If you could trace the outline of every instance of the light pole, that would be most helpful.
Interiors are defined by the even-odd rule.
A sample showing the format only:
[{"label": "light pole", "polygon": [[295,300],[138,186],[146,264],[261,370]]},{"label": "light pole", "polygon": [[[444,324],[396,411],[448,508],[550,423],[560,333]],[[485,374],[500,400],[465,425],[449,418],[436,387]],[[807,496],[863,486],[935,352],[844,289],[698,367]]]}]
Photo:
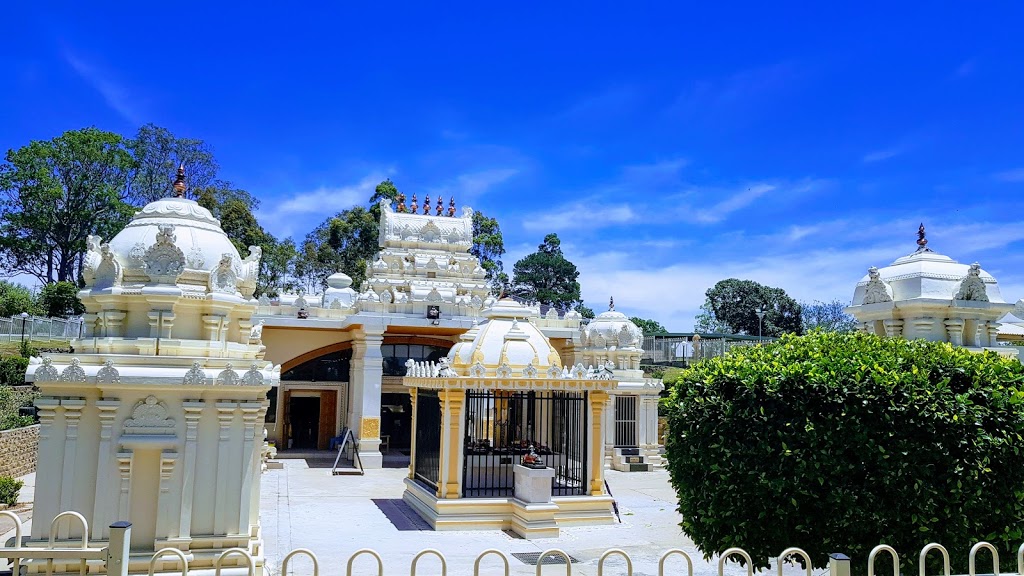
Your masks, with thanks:
[{"label": "light pole", "polygon": [[762,306],[755,309],[755,314],[757,315],[759,322],[758,338],[759,342],[762,340],[762,322],[764,317],[766,313]]},{"label": "light pole", "polygon": [[25,331],[27,319],[29,315],[27,312],[21,312],[20,316],[22,320],[21,341],[24,345]]}]

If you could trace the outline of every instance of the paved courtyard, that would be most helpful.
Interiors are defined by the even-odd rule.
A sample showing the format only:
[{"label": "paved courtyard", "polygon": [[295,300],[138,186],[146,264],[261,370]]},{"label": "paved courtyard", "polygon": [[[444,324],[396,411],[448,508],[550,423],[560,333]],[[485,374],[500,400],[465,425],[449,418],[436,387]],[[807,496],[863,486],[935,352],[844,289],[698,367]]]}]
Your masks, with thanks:
[{"label": "paved courtyard", "polygon": [[[373,501],[401,499],[407,469],[368,470],[364,476],[332,476],[329,468],[321,468],[316,460],[284,460],[285,469],[268,471],[262,478],[261,517],[270,574],[278,574],[284,554],[295,548],[308,548],[318,555],[322,573],[343,574],[350,555],[362,548],[373,548],[384,557],[385,575],[407,574],[412,559],[421,549],[432,548],[441,551],[449,562],[448,575],[472,574],[473,560],[486,549],[497,549],[510,556],[512,574],[535,574],[535,568],[511,557],[513,553],[541,551],[559,547],[580,561],[572,569],[574,575],[596,575],[599,555],[608,548],[621,548],[632,556],[635,576],[658,574],[657,561],[665,550],[679,547],[693,556],[697,574],[716,574],[717,567],[702,561],[691,541],[681,533],[674,495],[665,470],[629,474],[609,470],[606,477],[619,506],[622,524],[562,529],[559,539],[527,540],[496,530],[438,532],[396,527]],[[436,558],[424,556],[419,565],[418,574],[441,574]],[[377,574],[370,557],[360,557],[352,574]],[[620,559],[608,559],[604,574],[625,574],[624,562]],[[482,565],[481,574],[500,574],[498,558],[492,556]],[[298,558],[288,571],[300,574],[311,574],[309,561]],[[565,574],[564,566],[545,566],[543,574]],[[685,574],[682,559],[674,559],[675,568],[665,574]],[[745,574],[734,563],[726,573]]]}]

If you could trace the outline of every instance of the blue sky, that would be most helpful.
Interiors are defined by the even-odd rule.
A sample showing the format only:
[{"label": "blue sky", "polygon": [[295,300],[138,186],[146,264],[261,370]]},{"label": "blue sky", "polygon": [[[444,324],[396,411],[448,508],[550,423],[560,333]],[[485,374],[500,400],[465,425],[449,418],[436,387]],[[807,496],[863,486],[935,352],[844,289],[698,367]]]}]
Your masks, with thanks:
[{"label": "blue sky", "polygon": [[89,125],[129,135],[146,121],[213,144],[224,177],[262,199],[261,221],[276,235],[301,237],[330,213],[366,200],[378,181],[388,176],[407,194],[451,196],[500,220],[508,250],[505,266],[535,249],[547,232],[558,232],[567,256],[580,267],[584,300],[599,312],[612,294],[620,310],[660,320],[672,330],[690,330],[706,289],[726,277],[748,278],[783,288],[799,300],[848,300],[865,269],[913,251],[917,223],[927,225],[931,247],[963,262],[978,261],[999,280],[1007,301],[1024,297],[1024,229],[1019,202],[1024,188],[1024,3],[911,3],[638,3],[456,4],[434,7],[422,3],[236,4],[178,2],[171,4],[132,3],[116,10],[24,2],[6,8],[2,56],[0,145],[4,150]]}]

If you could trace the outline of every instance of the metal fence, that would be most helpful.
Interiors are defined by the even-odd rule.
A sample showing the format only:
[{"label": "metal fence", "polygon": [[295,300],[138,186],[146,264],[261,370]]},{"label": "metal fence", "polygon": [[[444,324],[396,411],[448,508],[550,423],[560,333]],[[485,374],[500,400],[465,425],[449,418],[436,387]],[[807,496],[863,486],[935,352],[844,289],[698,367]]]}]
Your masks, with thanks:
[{"label": "metal fence", "polygon": [[[755,345],[761,342],[757,339],[720,337],[694,338],[686,336],[676,337],[644,336],[642,363],[647,364],[668,364],[689,365],[705,359],[723,356],[734,347]],[[765,337],[764,342],[771,340]]]},{"label": "metal fence", "polygon": [[614,447],[619,448],[630,448],[638,446],[637,439],[637,396],[629,395],[617,395],[614,400],[615,404],[614,419],[615,417],[614,430]]},{"label": "metal fence", "polygon": [[[22,538],[23,526],[19,517],[12,512],[0,511],[0,515],[10,518],[15,524],[14,546],[0,547],[0,558],[12,559],[14,575],[19,573],[22,559],[47,561],[47,573],[53,573],[54,563],[78,564],[80,576],[101,571],[110,576],[128,576],[131,523],[122,521],[112,524],[110,541],[104,546],[90,546],[88,524],[84,517],[75,512],[63,512],[51,522],[51,535],[61,520],[78,520],[83,534],[81,541],[71,545],[55,542],[52,536],[46,546],[24,546]],[[669,549],[657,557],[657,576],[682,573],[684,567],[688,576],[694,576],[694,559],[683,549]],[[511,563],[507,553],[496,549],[488,549],[475,556],[472,574],[511,574]],[[603,576],[606,571],[633,576],[635,560],[623,549],[607,549],[597,559],[597,576]],[[213,561],[213,568],[218,576],[225,567],[244,567],[249,576],[255,576],[256,563],[249,551],[234,547],[219,554]],[[189,558],[178,548],[165,548],[154,552],[149,561],[149,574],[153,576],[158,564],[170,564],[183,575],[189,574]],[[345,576],[352,576],[358,560],[360,568],[375,567],[377,576],[385,575],[385,561],[380,553],[370,548],[364,548],[353,552],[346,564]],[[564,575],[572,576],[574,558],[561,549],[553,548],[536,555],[534,575],[540,576],[544,565],[559,564],[564,566]],[[784,550],[773,560],[777,575],[782,576],[783,566],[794,559],[803,564],[805,576],[812,576],[815,565],[808,553],[793,546]],[[880,544],[869,553],[866,562],[867,576],[874,576],[877,561],[884,555],[889,557],[894,576],[900,575],[900,558],[898,552],[888,545]],[[752,557],[743,548],[733,547],[722,552],[717,559],[717,576],[724,576],[726,565],[730,560],[737,560],[744,564],[748,576],[753,576]],[[977,555],[984,550],[991,559],[994,575],[1000,574],[998,549],[990,543],[978,542],[969,550],[968,563],[970,576],[977,575]],[[924,576],[929,555],[940,554],[945,576],[950,576],[950,556],[946,548],[936,542],[924,547],[918,555],[919,574]],[[320,563],[315,553],[308,549],[298,548],[283,557],[279,576],[288,576],[295,557],[306,556],[313,576],[319,576]],[[425,549],[416,554],[409,565],[409,575],[416,576],[422,558],[430,556],[440,565],[442,575],[447,574],[449,562],[443,553],[435,549]],[[842,553],[829,555],[828,569],[831,576],[851,576],[852,560]],[[1017,549],[1017,576],[1024,576],[1024,544]],[[652,559],[646,557],[640,561],[651,565],[642,568],[645,572],[654,568]],[[394,563],[389,563],[388,574],[399,574]],[[331,566],[331,573],[340,572],[340,566]],[[614,560],[614,565],[606,567],[608,560]]]},{"label": "metal fence", "polygon": [[581,495],[585,493],[587,393],[536,391],[511,392],[487,390],[467,391],[466,410],[467,439],[465,447],[463,497],[493,497],[512,496],[514,489],[513,467],[532,449],[543,459],[546,466],[556,471],[552,483],[552,496]]},{"label": "metal fence", "polygon": [[0,318],[0,342],[9,342],[22,340],[67,341],[81,337],[83,329],[83,319],[78,317],[69,318],[30,316],[25,317],[17,316]]},{"label": "metal fence", "polygon": [[419,390],[416,397],[416,444],[414,468],[415,479],[436,491],[439,477],[440,461],[441,415],[440,403],[437,391],[429,390]]}]

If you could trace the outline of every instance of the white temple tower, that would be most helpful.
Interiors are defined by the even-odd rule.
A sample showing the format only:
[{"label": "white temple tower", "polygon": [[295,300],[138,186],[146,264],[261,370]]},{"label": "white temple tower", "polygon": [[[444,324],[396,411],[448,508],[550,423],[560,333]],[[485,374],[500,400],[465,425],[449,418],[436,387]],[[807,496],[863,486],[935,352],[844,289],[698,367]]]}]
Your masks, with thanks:
[{"label": "white temple tower", "polygon": [[[86,286],[79,294],[87,309],[85,336],[72,342],[73,353],[32,358],[26,379],[39,387],[44,396],[37,401],[41,425],[32,540],[50,538],[50,520],[63,511],[74,510],[87,518],[91,541],[107,540],[111,523],[123,519],[132,522],[132,573],[146,573],[152,551],[172,546],[188,556],[190,570],[209,568],[218,553],[237,546],[252,553],[261,574],[263,551],[258,517],[260,462],[267,391],[279,381],[279,369],[262,360],[264,349],[249,320],[257,305],[253,297],[261,250],[254,246],[243,260],[209,211],[184,197],[183,172],[180,168],[174,196],[147,204],[109,244],[90,236],[85,272]],[[57,539],[82,538],[79,526],[64,522],[57,527]],[[57,571],[78,572],[78,565],[58,566]],[[30,573],[46,569],[44,564],[29,564]]]}]

